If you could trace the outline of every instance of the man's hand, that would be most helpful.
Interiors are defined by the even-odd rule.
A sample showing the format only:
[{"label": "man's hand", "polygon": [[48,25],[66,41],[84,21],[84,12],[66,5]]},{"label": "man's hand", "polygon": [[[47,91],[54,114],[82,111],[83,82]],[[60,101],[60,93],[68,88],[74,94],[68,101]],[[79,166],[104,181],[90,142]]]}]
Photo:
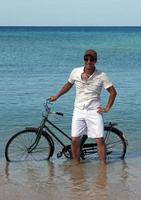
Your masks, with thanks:
[{"label": "man's hand", "polygon": [[98,114],[99,113],[107,113],[109,110],[110,109],[99,107],[97,109]]},{"label": "man's hand", "polygon": [[49,99],[49,101],[56,101],[58,97],[56,96],[50,96]]},{"label": "man's hand", "polygon": [[115,90],[114,86],[112,86],[108,88],[107,91],[108,91],[110,95],[109,96],[108,102],[105,108],[99,107],[97,108],[97,112],[100,113],[105,113],[109,112],[109,111],[113,104],[116,96],[117,94],[116,90]]}]

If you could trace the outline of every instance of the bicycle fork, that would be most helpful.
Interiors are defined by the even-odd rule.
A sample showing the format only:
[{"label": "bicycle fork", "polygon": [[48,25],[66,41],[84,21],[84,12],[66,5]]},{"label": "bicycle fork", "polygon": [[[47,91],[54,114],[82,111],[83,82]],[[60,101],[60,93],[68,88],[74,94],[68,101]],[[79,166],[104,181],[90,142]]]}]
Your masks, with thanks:
[{"label": "bicycle fork", "polygon": [[43,130],[45,124],[46,118],[44,118],[40,126],[39,126],[36,138],[32,145],[29,147],[28,147],[27,151],[28,149],[28,153],[32,153],[33,150],[36,149],[37,145],[38,146],[42,133],[42,129]]},{"label": "bicycle fork", "polygon": [[41,137],[41,133],[39,132],[41,132],[40,128],[37,134],[36,138],[32,145],[29,147],[28,147],[27,151],[28,149],[28,153],[32,153],[33,150],[36,149],[37,146],[39,142]]}]

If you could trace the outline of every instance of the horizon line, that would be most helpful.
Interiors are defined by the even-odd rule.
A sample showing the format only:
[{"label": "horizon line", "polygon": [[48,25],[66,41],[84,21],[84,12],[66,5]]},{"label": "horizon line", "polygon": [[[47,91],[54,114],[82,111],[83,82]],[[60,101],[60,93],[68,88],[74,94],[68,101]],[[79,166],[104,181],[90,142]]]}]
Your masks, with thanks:
[{"label": "horizon line", "polygon": [[31,27],[36,27],[34,28],[39,27],[44,27],[42,28],[47,27],[47,28],[50,27],[61,27],[59,28],[63,27],[67,27],[65,28],[70,27],[75,27],[73,28],[77,27],[75,28],[79,27],[82,28],[80,27],[84,28],[82,27],[91,28],[95,28],[106,27],[104,28],[110,27],[108,28],[112,27],[111,28],[115,27],[116,29],[116,27],[119,28],[117,27],[121,28],[119,27],[123,28],[121,27],[125,28],[123,27],[127,28],[134,27],[141,28],[141,25],[95,25],[97,26],[91,25],[0,25],[0,27],[5,27],[3,28],[8,27],[28,27],[26,28]]}]

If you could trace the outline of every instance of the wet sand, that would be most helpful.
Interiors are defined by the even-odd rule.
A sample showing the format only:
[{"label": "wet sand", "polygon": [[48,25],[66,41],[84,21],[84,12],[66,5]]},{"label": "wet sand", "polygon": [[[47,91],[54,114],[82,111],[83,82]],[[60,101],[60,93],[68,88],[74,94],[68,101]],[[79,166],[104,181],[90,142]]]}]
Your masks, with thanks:
[{"label": "wet sand", "polygon": [[83,162],[78,166],[73,166],[72,161],[68,161],[62,158],[58,160],[54,159],[49,162],[44,161],[40,162],[12,163],[9,164],[4,160],[1,161],[0,175],[0,200],[65,200],[86,200],[84,199],[91,200],[140,200],[141,196],[141,174],[140,170],[141,162],[141,155],[133,158],[127,158],[123,161],[119,160],[113,161],[109,161],[106,167],[99,166],[98,161],[92,160],[88,160]]}]

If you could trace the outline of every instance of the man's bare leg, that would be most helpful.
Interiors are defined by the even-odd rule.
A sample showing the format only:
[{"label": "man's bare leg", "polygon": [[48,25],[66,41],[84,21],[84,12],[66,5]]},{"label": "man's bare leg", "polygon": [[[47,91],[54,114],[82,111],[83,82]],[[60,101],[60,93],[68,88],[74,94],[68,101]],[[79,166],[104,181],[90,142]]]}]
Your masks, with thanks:
[{"label": "man's bare leg", "polygon": [[79,164],[80,162],[80,138],[78,137],[72,137],[72,141],[71,146],[72,157],[75,162],[75,163]]},{"label": "man's bare leg", "polygon": [[104,138],[96,138],[97,148],[98,153],[100,162],[102,164],[106,164],[106,148],[104,140]]}]

